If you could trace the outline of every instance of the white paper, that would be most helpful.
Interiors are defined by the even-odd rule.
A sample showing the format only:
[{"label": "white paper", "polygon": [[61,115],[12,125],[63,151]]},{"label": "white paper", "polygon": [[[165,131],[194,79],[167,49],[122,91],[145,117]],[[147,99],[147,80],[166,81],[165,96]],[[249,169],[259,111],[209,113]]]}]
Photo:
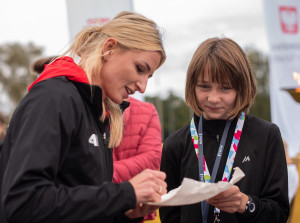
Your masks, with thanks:
[{"label": "white paper", "polygon": [[170,191],[162,196],[160,202],[148,202],[147,204],[155,206],[178,206],[191,204],[198,203],[202,201],[206,200],[230,188],[241,179],[246,175],[243,172],[240,168],[236,167],[232,176],[232,179],[228,182],[218,181],[220,182],[214,183],[202,182],[187,178],[184,178],[181,185],[177,188]]}]

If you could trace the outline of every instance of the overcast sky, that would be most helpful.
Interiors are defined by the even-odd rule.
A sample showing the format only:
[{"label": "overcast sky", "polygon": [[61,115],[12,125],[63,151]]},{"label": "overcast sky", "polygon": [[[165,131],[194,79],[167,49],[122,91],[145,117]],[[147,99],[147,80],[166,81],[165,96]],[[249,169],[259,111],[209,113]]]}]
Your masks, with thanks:
[{"label": "overcast sky", "polygon": [[[164,39],[167,56],[167,61],[154,75],[154,77],[150,80],[147,88],[146,95],[156,95],[165,96],[171,90],[177,95],[184,97],[185,73],[189,62],[194,51],[199,44],[207,38],[217,36],[224,36],[232,38],[240,44],[243,48],[251,46],[267,54],[269,50],[265,28],[263,10],[263,0],[257,0],[246,1],[236,0],[227,0],[225,1],[217,0],[135,0],[133,2],[134,10],[154,20],[164,31]],[[39,46],[44,47],[44,55],[47,56],[60,54],[68,43],[69,37],[66,3],[65,0],[0,0],[0,44],[16,42],[27,43],[30,41]]]}]

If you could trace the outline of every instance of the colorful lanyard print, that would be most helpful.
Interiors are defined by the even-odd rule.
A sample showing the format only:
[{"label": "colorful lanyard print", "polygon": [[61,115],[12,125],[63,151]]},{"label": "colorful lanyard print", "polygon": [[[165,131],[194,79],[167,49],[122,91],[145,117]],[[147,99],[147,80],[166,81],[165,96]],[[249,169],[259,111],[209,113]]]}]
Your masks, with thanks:
[{"label": "colorful lanyard print", "polygon": [[[227,121],[224,132],[222,137],[213,171],[213,179],[212,179],[207,166],[203,152],[203,146],[202,119],[201,115],[199,122],[200,131],[198,136],[197,131],[195,125],[193,117],[190,124],[190,130],[196,154],[199,161],[199,155],[203,156],[203,166],[199,163],[199,169],[200,181],[210,182],[214,182],[221,157],[218,157],[219,154],[221,156],[223,151],[225,142],[227,137],[228,129],[230,125],[230,121]],[[237,122],[229,153],[223,175],[222,181],[227,181],[229,180],[233,165],[237,150],[244,123],[245,118],[245,114],[243,111]],[[207,222],[207,217],[209,205],[205,201],[202,206],[202,211],[204,215],[204,222]],[[221,212],[215,208],[215,213]],[[198,147],[200,143],[200,148]]]}]

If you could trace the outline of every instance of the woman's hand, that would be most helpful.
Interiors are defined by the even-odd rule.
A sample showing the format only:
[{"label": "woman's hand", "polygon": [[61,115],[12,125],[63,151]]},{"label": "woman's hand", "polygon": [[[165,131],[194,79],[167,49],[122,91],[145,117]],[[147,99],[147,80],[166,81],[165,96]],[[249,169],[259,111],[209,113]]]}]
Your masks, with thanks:
[{"label": "woman's hand", "polygon": [[140,204],[136,206],[135,209],[131,209],[126,212],[125,215],[129,218],[137,218],[146,216],[151,214],[159,208],[158,206],[152,206],[144,204]]},{"label": "woman's hand", "polygon": [[136,203],[137,205],[142,203],[151,202],[159,202],[161,199],[161,195],[165,194],[167,191],[166,189],[167,185],[165,181],[166,175],[164,172],[154,170],[146,169],[128,181],[132,184],[132,185],[134,189],[136,197]]},{"label": "woman's hand", "polygon": [[239,187],[238,187],[234,185],[229,189],[223,192],[222,192],[215,196],[207,200],[207,201],[210,205],[214,206],[222,211],[233,213],[237,212],[240,213],[244,213],[245,211],[246,204],[249,199],[248,196],[241,192],[240,191]]},{"label": "woman's hand", "polygon": [[145,203],[150,202],[158,202],[161,200],[161,196],[167,192],[167,185],[165,181],[166,175],[164,172],[146,169],[128,181],[132,184],[134,189],[136,197],[136,205],[135,209],[128,210],[125,214],[128,218],[134,218],[143,217],[152,213],[159,207],[155,206],[146,205]]}]

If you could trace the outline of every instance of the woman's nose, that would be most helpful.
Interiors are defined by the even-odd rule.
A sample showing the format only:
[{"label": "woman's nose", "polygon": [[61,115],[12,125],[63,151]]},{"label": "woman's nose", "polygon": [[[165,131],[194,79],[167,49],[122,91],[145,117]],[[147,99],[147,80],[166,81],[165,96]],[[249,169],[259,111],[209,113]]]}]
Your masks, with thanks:
[{"label": "woman's nose", "polygon": [[148,78],[144,78],[144,79],[137,81],[136,84],[137,87],[139,92],[142,93],[144,93],[146,89],[148,80]]}]

